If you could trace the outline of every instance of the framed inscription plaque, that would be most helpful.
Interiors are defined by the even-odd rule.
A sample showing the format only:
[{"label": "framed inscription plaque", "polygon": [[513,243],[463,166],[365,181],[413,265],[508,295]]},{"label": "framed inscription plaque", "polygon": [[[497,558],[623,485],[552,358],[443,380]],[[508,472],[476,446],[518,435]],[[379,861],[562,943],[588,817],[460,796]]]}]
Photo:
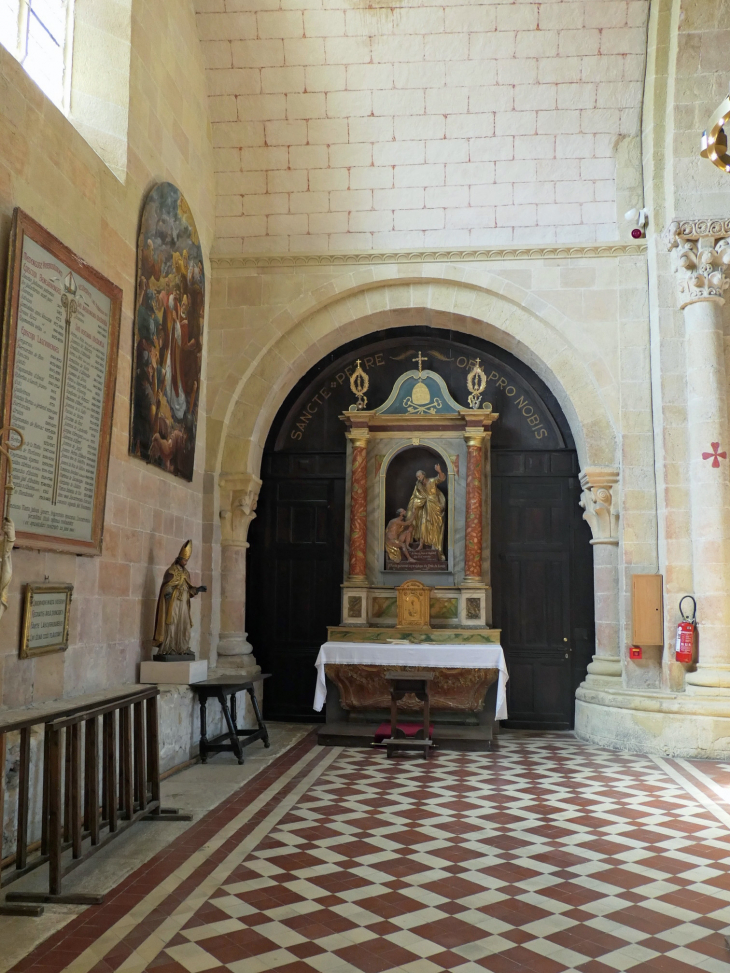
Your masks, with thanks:
[{"label": "framed inscription plaque", "polygon": [[20,653],[20,658],[27,658],[67,649],[69,638],[69,614],[73,585],[69,584],[27,584],[25,590],[22,635]]},{"label": "framed inscription plaque", "polygon": [[[13,455],[14,490],[9,503],[9,514],[15,523],[17,547],[95,555],[101,552],[117,362],[122,290],[93,269],[24,212],[14,210],[0,365],[3,427],[13,426],[22,433],[26,444]],[[3,459],[0,474],[3,505],[7,462]]]}]

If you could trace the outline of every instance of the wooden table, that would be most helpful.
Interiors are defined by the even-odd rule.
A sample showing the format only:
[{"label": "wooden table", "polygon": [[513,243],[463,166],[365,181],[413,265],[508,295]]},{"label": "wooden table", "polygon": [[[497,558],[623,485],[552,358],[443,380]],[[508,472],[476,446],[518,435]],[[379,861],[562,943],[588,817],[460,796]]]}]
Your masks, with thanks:
[{"label": "wooden table", "polygon": [[[200,708],[200,754],[202,763],[206,763],[209,754],[231,752],[235,754],[240,765],[244,763],[243,748],[258,740],[263,740],[265,748],[271,747],[268,734],[255,693],[255,684],[269,678],[270,674],[259,674],[247,679],[237,678],[233,675],[225,676],[221,675],[190,685],[199,698]],[[240,729],[237,724],[236,693],[246,691],[250,696],[259,729]],[[207,702],[210,697],[219,701],[227,727],[227,731],[210,741],[207,737]],[[228,743],[220,742],[227,739]]]}]

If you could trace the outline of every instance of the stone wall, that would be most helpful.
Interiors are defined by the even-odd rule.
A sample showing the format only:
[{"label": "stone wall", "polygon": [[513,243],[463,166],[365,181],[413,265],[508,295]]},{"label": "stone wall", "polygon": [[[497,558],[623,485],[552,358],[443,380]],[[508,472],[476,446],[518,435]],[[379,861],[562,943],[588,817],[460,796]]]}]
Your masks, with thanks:
[{"label": "stone wall", "polygon": [[355,250],[617,240],[617,169],[628,164],[620,144],[639,135],[648,0],[605,0],[492,3],[399,0],[393,4],[324,0],[285,3],[196,0],[199,30],[206,59],[218,183],[216,252]]},{"label": "stone wall", "polygon": [[[0,702],[11,707],[62,695],[70,696],[115,684],[135,682],[142,645],[151,637],[155,601],[162,574],[188,536],[195,542],[191,572],[210,588],[208,595],[194,601],[195,645],[206,656],[217,624],[209,608],[215,601],[213,548],[210,534],[203,533],[205,431],[205,385],[202,390],[195,478],[189,485],[128,456],[133,311],[138,223],[144,194],[158,181],[171,180],[184,192],[196,220],[206,261],[213,239],[214,175],[203,63],[192,6],[185,0],[135,0],[132,6],[130,92],[126,173],[121,183],[63,115],[49,102],[10,54],[0,47],[0,274],[4,281],[12,208],[18,205],[124,290],[123,307],[103,554],[94,558],[16,550],[9,609],[0,626]],[[21,589],[28,582],[47,579],[74,583],[69,651],[34,660],[18,660]]]}]

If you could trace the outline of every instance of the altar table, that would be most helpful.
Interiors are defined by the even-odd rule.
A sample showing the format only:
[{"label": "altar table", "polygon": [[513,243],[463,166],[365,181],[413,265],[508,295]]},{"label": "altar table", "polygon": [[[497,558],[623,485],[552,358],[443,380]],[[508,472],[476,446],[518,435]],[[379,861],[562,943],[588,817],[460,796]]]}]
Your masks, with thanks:
[{"label": "altar table", "polygon": [[325,675],[325,664],[385,665],[393,668],[408,666],[419,668],[450,668],[498,669],[498,681],[495,720],[507,719],[506,686],[508,674],[502,646],[493,644],[466,645],[429,643],[410,644],[337,642],[329,641],[322,645],[316,660],[317,677],[313,708],[320,712],[325,704],[327,693]]}]

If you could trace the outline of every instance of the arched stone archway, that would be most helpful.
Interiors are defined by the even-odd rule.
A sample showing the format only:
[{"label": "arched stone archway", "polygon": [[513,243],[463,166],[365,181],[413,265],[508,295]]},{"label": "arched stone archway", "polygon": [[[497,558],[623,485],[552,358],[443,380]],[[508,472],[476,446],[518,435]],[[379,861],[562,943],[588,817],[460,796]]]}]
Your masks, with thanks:
[{"label": "arched stone archway", "polygon": [[351,274],[304,296],[277,316],[229,367],[211,409],[212,429],[208,446],[209,466],[217,475],[258,474],[263,443],[270,425],[287,392],[313,364],[338,346],[376,330],[426,323],[479,335],[519,357],[543,379],[558,400],[571,425],[582,466],[615,466],[618,451],[615,419],[609,407],[611,370],[595,343],[571,320],[546,302],[501,278],[470,280],[466,271],[459,280],[453,267],[445,267],[441,276],[374,279],[377,267]]},{"label": "arched stone archway", "polygon": [[[259,476],[263,447],[270,425],[290,389],[319,360],[343,344],[373,332],[411,325],[426,325],[478,335],[515,355],[534,370],[556,397],[572,429],[582,470],[583,504],[596,541],[607,545],[597,558],[597,657],[611,660],[596,663],[602,679],[620,678],[616,613],[618,590],[616,495],[618,452],[617,422],[608,403],[617,401],[615,381],[598,345],[577,324],[547,302],[500,277],[447,266],[419,276],[408,267],[408,277],[398,278],[384,268],[373,267],[356,271],[298,298],[255,336],[237,360],[231,361],[212,407],[208,455],[217,483],[222,531],[220,653],[229,657],[252,652],[244,631],[246,537],[261,483]],[[600,516],[608,498],[608,517]]]}]

